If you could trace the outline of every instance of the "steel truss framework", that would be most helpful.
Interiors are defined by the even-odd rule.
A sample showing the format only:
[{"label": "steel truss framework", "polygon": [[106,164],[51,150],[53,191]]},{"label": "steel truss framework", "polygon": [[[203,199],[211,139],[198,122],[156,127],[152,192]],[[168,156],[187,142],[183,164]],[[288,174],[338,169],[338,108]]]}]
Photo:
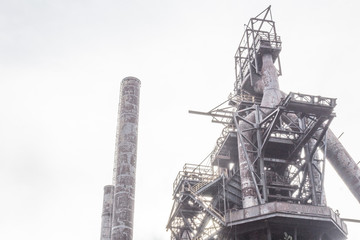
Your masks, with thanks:
[{"label": "steel truss framework", "polygon": [[[261,78],[262,55],[270,53],[279,75],[281,75],[281,68],[279,54],[281,50],[281,41],[276,31],[269,7],[256,17],[250,19],[235,55],[235,63],[236,79],[233,94],[224,102],[208,112],[189,111],[193,113],[211,116],[213,122],[223,124],[224,128],[213,151],[206,159],[208,164],[192,165],[186,164],[175,180],[173,186],[173,196],[174,202],[166,229],[171,230],[171,240],[211,239],[248,240],[251,233],[262,234],[267,238],[260,237],[250,239],[295,239],[299,240],[320,239],[344,239],[346,228],[335,214],[325,206],[324,189],[323,191],[326,151],[326,132],[334,116],[332,112],[336,104],[335,99],[295,93],[291,93],[274,108],[261,107],[262,94],[256,91],[255,86]],[[258,202],[257,206],[244,208],[239,163],[240,150],[244,154]],[[330,227],[335,229],[332,233],[326,234]],[[309,224],[310,220],[312,225],[318,227],[315,231]],[[252,113],[255,118],[246,118]],[[320,215],[310,216],[315,211]],[[245,122],[248,128],[241,128]],[[298,214],[294,217],[294,211]]]},{"label": "steel truss framework", "polygon": [[265,53],[271,53],[273,57],[273,60],[277,66],[278,74],[282,74],[279,54],[281,50],[281,41],[280,36],[276,33],[275,23],[272,18],[271,8],[270,6],[255,17],[250,19],[247,25],[245,25],[245,30],[235,55],[235,66],[236,80],[234,86],[234,92],[237,92],[241,90],[252,91],[255,81],[259,78],[262,64],[261,55]]},{"label": "steel truss framework", "polygon": [[[324,202],[323,196],[323,179],[326,154],[324,137],[329,126],[334,116],[331,111],[335,105],[335,99],[323,98],[318,102],[319,97],[300,94],[290,93],[287,97],[278,107],[273,109],[260,107],[258,104],[234,113],[234,119],[237,129],[239,143],[242,147],[245,153],[247,163],[249,167],[252,179],[255,184],[256,194],[260,204],[271,201],[285,201],[303,204],[312,204],[317,205]],[[239,127],[241,121],[245,121],[251,127],[244,130]],[[251,112],[255,112],[254,122],[251,122],[245,118]],[[246,138],[244,131],[252,131],[251,139]],[[252,145],[250,149],[245,147],[246,144]],[[253,155],[252,159],[248,155]]]},{"label": "steel truss framework", "polygon": [[172,239],[180,240],[181,239],[210,239],[216,235],[221,226],[225,225],[224,211],[220,207],[225,205],[220,202],[220,197],[224,182],[224,176],[214,172],[212,167],[208,166],[186,164],[175,180],[173,186],[173,191],[174,202],[170,217],[168,222],[167,229],[170,229],[172,234]]},{"label": "steel truss framework", "polygon": [[[325,163],[326,142],[324,136],[334,116],[332,111],[336,104],[335,99],[294,93],[290,93],[276,108],[262,108],[258,102],[254,101],[251,107],[248,101],[238,102],[235,109],[241,109],[232,112],[233,117],[229,117],[230,109],[222,113],[222,104],[217,110],[213,109],[213,117],[225,124],[225,130],[220,137],[214,150],[208,157],[209,165],[196,165],[186,164],[175,180],[173,186],[173,195],[174,201],[167,227],[171,232],[171,239],[214,239],[218,238],[231,239],[232,233],[228,226],[232,223],[226,220],[226,214],[236,209],[242,209],[239,169],[237,157],[226,148],[231,138],[239,140],[230,144],[244,146],[246,142],[252,146],[251,150],[246,149],[246,154],[256,156],[247,160],[255,187],[259,203],[282,202],[320,206],[325,202],[323,190]],[[252,132],[250,139],[244,137],[244,130],[239,127],[240,121],[246,121],[252,127],[245,130]],[[255,121],[251,122],[246,120],[246,116],[255,111]],[[211,115],[211,111],[202,114]]]}]

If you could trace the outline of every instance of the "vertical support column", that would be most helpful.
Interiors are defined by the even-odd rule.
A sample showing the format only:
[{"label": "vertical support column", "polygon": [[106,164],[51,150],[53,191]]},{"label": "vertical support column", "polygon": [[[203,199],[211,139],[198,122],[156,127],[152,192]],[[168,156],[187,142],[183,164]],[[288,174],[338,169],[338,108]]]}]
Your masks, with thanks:
[{"label": "vertical support column", "polygon": [[[312,205],[317,205],[316,190],[316,188],[314,178],[312,160],[313,157],[311,155],[311,140],[310,143],[308,143],[304,146],[306,162],[308,171],[308,176],[309,178],[312,195],[311,194],[312,201]],[[305,119],[303,118],[299,118],[299,125],[301,129],[302,133],[306,131],[306,126]],[[303,181],[305,181],[306,176],[303,176]]]},{"label": "vertical support column", "polygon": [[101,234],[101,240],[110,240],[111,238],[112,217],[113,207],[114,189],[114,185],[108,185],[104,187],[103,207],[102,212]]},{"label": "vertical support column", "polygon": [[136,170],[137,148],[138,117],[139,113],[139,102],[140,80],[134,77],[128,77],[123,79],[121,86],[117,134],[116,153],[116,162],[114,200],[114,204],[112,225],[111,240],[131,240],[133,236],[133,221],[134,211],[135,189]]},{"label": "vertical support column", "polygon": [[226,186],[225,181],[225,177],[223,174],[222,179],[223,189],[224,205],[224,216],[226,216],[227,212],[227,203],[226,198],[227,200],[226,195]]},{"label": "vertical support column", "polygon": [[272,240],[271,231],[271,229],[269,225],[268,221],[266,221],[266,233],[267,237],[266,235],[266,240]]},{"label": "vertical support column", "polygon": [[[252,151],[252,146],[248,141],[251,137],[252,132],[250,130],[253,126],[245,121],[240,120],[238,123],[236,122],[238,132],[237,134],[239,165],[241,185],[242,198],[242,202],[243,208],[246,208],[258,205],[258,200],[260,200],[260,194],[256,185],[256,180],[254,177],[254,170],[252,166],[253,160],[254,162],[254,157]],[[254,112],[251,112],[245,119],[253,122],[255,119]],[[237,121],[236,117],[234,121]]]},{"label": "vertical support column", "polygon": [[326,206],[327,204],[326,196],[325,192],[324,183],[325,175],[326,165],[326,161],[327,143],[326,138],[327,140],[327,133],[326,133],[324,138],[322,141],[322,145],[320,148],[321,151],[322,149],[322,168],[321,185],[322,191],[321,196],[320,203],[322,206]]},{"label": "vertical support column", "polygon": [[261,181],[262,189],[262,193],[263,201],[266,202],[268,201],[267,192],[266,173],[264,169],[264,162],[262,150],[262,146],[261,129],[260,123],[262,119],[261,118],[260,109],[258,105],[256,105],[255,108],[256,130],[257,146],[257,161],[259,161],[259,170]]},{"label": "vertical support column", "polygon": [[[324,176],[325,158],[326,152],[323,153],[323,155],[319,154],[320,150],[321,147],[317,147],[315,150],[315,141],[310,139],[309,143],[309,147],[314,153],[312,159],[311,158],[312,163],[311,165],[314,182],[314,186],[316,197],[316,202],[318,205],[325,206],[326,204],[326,200],[324,190],[323,182]],[[322,145],[324,146],[324,142]]]}]

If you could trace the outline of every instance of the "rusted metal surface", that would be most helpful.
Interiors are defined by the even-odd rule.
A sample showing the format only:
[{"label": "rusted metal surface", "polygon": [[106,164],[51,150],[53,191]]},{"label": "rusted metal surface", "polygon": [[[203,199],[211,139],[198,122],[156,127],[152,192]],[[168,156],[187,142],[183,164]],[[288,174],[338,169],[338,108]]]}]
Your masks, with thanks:
[{"label": "rusted metal surface", "polygon": [[[328,128],[326,138],[326,157],[327,159],[342,179],[354,196],[360,203],[360,168],[352,158],[345,148],[342,144],[330,129]],[[336,99],[326,98],[318,98],[319,105],[332,106],[336,105],[334,101]],[[323,200],[321,204],[326,205],[326,199],[324,191],[321,195]],[[296,122],[297,116],[293,114],[292,119]],[[315,185],[319,186],[319,182]]]},{"label": "rusted metal surface", "polygon": [[139,113],[139,101],[140,81],[134,77],[127,77],[121,82],[120,101],[118,117],[117,139],[116,146],[116,167],[113,214],[111,240],[131,240],[133,236],[133,222],[134,210],[135,188],[137,149],[138,117]]},{"label": "rusted metal surface", "polygon": [[264,85],[263,95],[261,103],[262,108],[263,107],[274,107],[279,104],[280,101],[283,96],[283,95],[279,88],[278,75],[277,70],[274,65],[271,54],[264,54],[262,58],[263,65],[262,66],[261,75],[262,73],[261,80]]},{"label": "rusted metal surface", "polygon": [[305,219],[309,220],[324,221],[330,222],[335,225],[345,236],[347,233],[347,229],[346,225],[336,213],[330,208],[323,206],[316,206],[308,205],[294,204],[283,202],[272,202],[261,205],[255,206],[245,209],[231,211],[225,216],[229,226],[237,225],[243,223],[253,222],[259,220],[268,219],[274,217],[279,217]]},{"label": "rusted metal surface", "polygon": [[[247,152],[251,152],[251,147],[250,143],[245,140],[242,140],[240,134],[242,134],[244,138],[249,139],[251,138],[251,133],[250,129],[253,127],[245,121],[241,121],[239,124],[239,128],[243,132],[238,132],[238,142],[243,144],[238,144],[239,161],[240,177],[241,181],[242,203],[243,207],[245,208],[257,205],[258,203],[255,185],[251,175],[251,170],[247,159],[251,161],[255,160],[253,154]],[[253,122],[255,118],[255,112],[251,112],[246,118],[246,120]]]},{"label": "rusted metal surface", "polygon": [[[239,124],[239,129],[240,129],[245,140],[241,141],[241,139],[238,140],[238,142],[243,142],[244,147],[239,144],[239,162],[240,168],[241,184],[243,196],[243,207],[245,208],[253,206],[258,204],[257,196],[253,178],[250,171],[249,165],[246,159],[247,157],[251,162],[255,160],[253,154],[248,154],[251,152],[251,148],[250,144],[245,139],[251,139],[252,131],[249,130],[253,127],[245,121],[241,121]],[[274,66],[271,54],[264,54],[262,57],[261,81],[263,86],[263,97],[261,103],[261,107],[267,107],[271,108],[278,105],[283,95],[279,88],[278,77],[277,69]],[[249,122],[254,122],[255,118],[255,112],[251,112],[245,119]]]},{"label": "rusted metal surface", "polygon": [[251,94],[262,95],[262,84],[260,79],[261,67],[261,59],[258,58],[260,54],[271,54],[276,65],[278,74],[281,75],[281,67],[279,55],[282,47],[280,36],[276,33],[275,23],[272,18],[271,9],[271,5],[254,18],[251,18],[245,26],[245,30],[235,54],[235,74],[236,72],[235,93],[240,89],[245,90]]},{"label": "rusted metal surface", "polygon": [[[313,163],[311,166],[314,178],[314,189],[316,193],[315,196],[316,194],[317,203],[323,206],[326,206],[326,198],[325,191],[323,188],[323,184],[324,178],[323,173],[324,175],[325,162],[325,158],[326,154],[322,154],[321,155],[319,151],[314,152]],[[315,141],[310,139],[309,144],[309,149],[313,149],[315,145]],[[322,168],[323,172],[321,173],[319,172]],[[324,158],[321,157],[324,156]]]},{"label": "rusted metal surface", "polygon": [[101,237],[101,240],[110,240],[111,238],[112,217],[113,207],[114,189],[114,185],[108,185],[104,187],[103,207],[102,212]]},{"label": "rusted metal surface", "polygon": [[359,167],[349,154],[341,143],[331,130],[329,129],[327,133],[327,150],[326,155],[328,160],[342,179],[354,196],[360,203],[360,171]]}]

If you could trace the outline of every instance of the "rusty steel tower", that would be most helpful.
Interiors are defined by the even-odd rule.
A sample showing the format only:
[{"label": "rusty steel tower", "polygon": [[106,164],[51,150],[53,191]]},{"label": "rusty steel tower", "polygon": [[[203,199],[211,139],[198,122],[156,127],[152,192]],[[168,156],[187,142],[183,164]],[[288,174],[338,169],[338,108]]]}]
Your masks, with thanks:
[{"label": "rusty steel tower", "polygon": [[212,239],[247,240],[346,240],[347,228],[340,216],[326,205],[326,198],[324,190],[324,182],[325,160],[331,163],[360,203],[360,169],[328,127],[335,116],[333,111],[336,104],[336,99],[293,92],[286,94],[280,90],[278,78],[281,74],[280,53],[282,46],[281,37],[277,34],[270,6],[258,15],[249,21],[235,55],[235,65],[236,79],[233,92],[226,102],[207,112],[189,111],[193,113],[211,116],[213,122],[223,124],[224,128],[211,154],[199,164],[186,164],[173,183],[173,205],[167,226],[173,240]]},{"label": "rusty steel tower", "polygon": [[137,150],[137,142],[140,88],[140,80],[134,77],[127,77],[122,80],[120,92],[120,97],[118,113],[114,163],[113,184],[104,187],[104,194],[101,231],[101,240],[131,240],[133,237],[133,225],[134,209],[136,170]]}]

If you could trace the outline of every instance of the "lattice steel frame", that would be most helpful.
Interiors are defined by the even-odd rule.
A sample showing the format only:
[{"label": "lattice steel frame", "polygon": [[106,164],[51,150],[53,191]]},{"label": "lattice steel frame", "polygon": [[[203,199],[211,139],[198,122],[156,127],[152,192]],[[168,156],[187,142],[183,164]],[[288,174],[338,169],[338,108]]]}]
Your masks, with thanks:
[{"label": "lattice steel frame", "polygon": [[279,53],[281,49],[281,40],[276,31],[275,24],[272,18],[271,10],[271,6],[265,9],[265,10],[255,17],[250,19],[247,25],[245,25],[245,30],[235,55],[235,70],[236,80],[234,86],[234,91],[235,93],[242,89],[241,85],[242,85],[248,77],[252,87],[255,81],[254,82],[255,74],[260,75],[261,65],[261,61],[259,61],[259,55],[261,51],[271,51],[273,54],[273,59],[276,63],[278,74],[282,74]]},{"label": "lattice steel frame", "polygon": [[[292,201],[296,203],[317,205],[323,202],[323,179],[325,166],[326,150],[326,145],[324,137],[329,126],[332,120],[335,115],[326,109],[326,113],[320,111],[306,112],[292,109],[288,106],[290,100],[297,102],[297,104],[306,104],[307,109],[311,108],[311,105],[332,109],[335,105],[334,99],[317,97],[313,96],[290,93],[283,103],[276,108],[265,108],[255,104],[254,106],[238,111],[234,113],[234,121],[236,125],[239,142],[245,154],[246,160],[250,170],[252,180],[254,184],[258,201],[261,204],[269,201],[269,197],[276,198],[280,200]],[[283,178],[292,190],[291,196],[269,196],[269,188],[280,190],[273,186],[269,186],[269,176],[266,175],[272,171],[271,165],[282,165],[286,168],[287,176],[277,176]],[[266,157],[267,146],[271,140],[280,142],[286,142],[290,147],[286,156],[279,158]],[[244,130],[240,128],[240,121],[244,121],[252,127]],[[251,112],[255,112],[254,122],[249,121],[246,117]],[[247,139],[245,132],[252,131],[252,139]],[[244,144],[248,144],[252,146],[251,150],[246,148]],[[249,154],[254,155],[254,161],[250,160]],[[320,98],[327,101],[325,102],[314,100]]]},{"label": "lattice steel frame", "polygon": [[[201,165],[185,164],[183,171],[180,171],[173,185],[173,191],[174,202],[168,222],[167,229],[171,231],[171,239],[175,240],[188,239],[212,239],[225,224],[225,213],[224,209],[219,209],[219,204],[221,200],[219,196],[223,194],[224,190],[224,176],[220,175],[210,166]],[[204,194],[204,189],[210,185],[216,185],[218,186],[218,190],[213,195]]]}]

